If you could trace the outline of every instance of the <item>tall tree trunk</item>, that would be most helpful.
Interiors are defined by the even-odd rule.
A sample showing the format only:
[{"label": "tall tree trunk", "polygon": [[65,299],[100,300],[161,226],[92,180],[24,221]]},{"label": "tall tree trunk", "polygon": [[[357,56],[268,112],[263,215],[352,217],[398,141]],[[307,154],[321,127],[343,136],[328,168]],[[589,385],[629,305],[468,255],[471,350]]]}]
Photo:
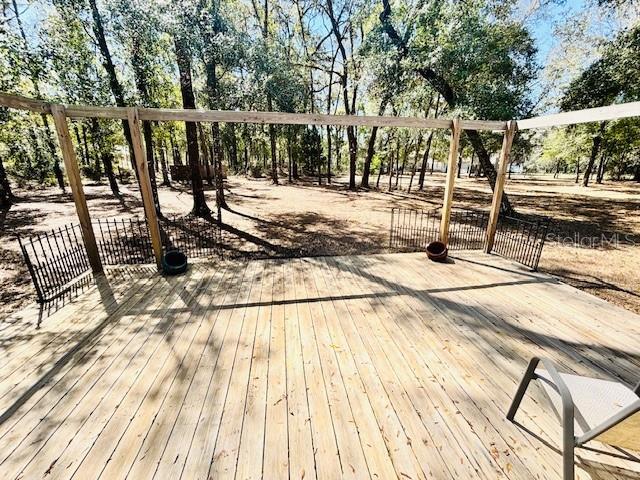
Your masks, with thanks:
[{"label": "tall tree trunk", "polygon": [[431,148],[434,132],[435,131],[431,130],[428,137],[425,149],[422,160],[418,182],[418,190],[421,191],[423,190],[425,177],[426,169],[428,162],[429,155]]},{"label": "tall tree trunk", "polygon": [[157,214],[160,216],[162,215],[159,200],[157,188],[156,170],[153,141],[152,125],[150,121],[142,121],[142,127],[145,144],[145,148],[146,158],[152,192],[153,199]]},{"label": "tall tree trunk", "polygon": [[162,138],[160,141],[159,151],[161,167],[162,176],[163,180],[161,186],[171,186],[168,170],[166,154],[165,142]]},{"label": "tall tree trunk", "polygon": [[579,182],[580,168],[580,158],[576,158],[575,178],[575,179],[575,182],[573,182],[577,184]]},{"label": "tall tree trunk", "polygon": [[[204,217],[209,217],[211,212],[206,202],[200,168],[197,132],[196,124],[192,122],[185,122],[186,131],[187,151],[191,172],[191,178],[193,197],[194,203],[192,213],[197,216]],[[176,58],[179,71],[181,94],[184,109],[195,109],[195,99],[193,91],[191,76],[191,55],[188,47],[183,39],[177,37],[174,39]]]},{"label": "tall tree trunk", "polygon": [[214,122],[211,129],[212,131],[214,155],[214,159],[216,195],[216,202],[218,206],[218,216],[220,221],[222,208],[228,209],[229,208],[224,195],[224,182],[223,157],[223,153],[221,141],[221,137],[219,123]]},{"label": "tall tree trunk", "polygon": [[[97,6],[96,0],[89,0],[89,5],[92,13],[93,25],[93,32],[102,57],[102,62],[108,77],[111,91],[117,106],[122,107],[126,106],[124,91],[117,77],[115,68],[109,48],[107,43],[101,16]],[[127,119],[122,121],[123,132],[129,148],[130,159],[134,159],[133,147]],[[137,178],[138,173],[135,161],[132,161],[131,164]]]},{"label": "tall tree trunk", "polygon": [[419,156],[420,150],[422,144],[423,136],[421,131],[419,134],[418,140],[415,151],[414,161],[412,167],[410,181],[408,188],[408,193],[410,193],[414,178]]},{"label": "tall tree trunk", "polygon": [[77,122],[75,120],[72,124],[77,144],[77,151],[78,151],[81,163],[81,166],[88,166],[88,159],[86,158],[81,137]]},{"label": "tall tree trunk", "polygon": [[[372,126],[371,132],[368,143],[367,153],[364,161],[362,178],[361,179],[361,188],[369,188],[369,180],[371,164],[373,157],[375,153],[375,145],[378,128],[377,126]],[[378,112],[379,116],[383,115],[386,108],[387,100],[388,102],[386,95],[381,101]]]},{"label": "tall tree trunk", "polygon": [[[218,214],[218,221],[221,221],[221,208],[229,209],[225,198],[224,189],[223,168],[222,166],[223,156],[219,123],[212,123],[211,129],[214,154],[214,162],[217,210]],[[219,107],[219,85],[217,69],[217,65],[214,57],[208,57],[205,64],[206,82],[208,93],[209,108],[214,109]]]},{"label": "tall tree trunk", "polygon": [[4,166],[4,162],[2,157],[0,157],[0,208],[7,208],[11,206],[13,202],[13,195],[9,181]]},{"label": "tall tree trunk", "polygon": [[[215,152],[213,146],[210,150],[207,140],[204,129],[202,126],[202,123],[198,122],[197,125],[199,141],[199,146],[201,154],[201,158],[203,158],[203,162],[205,166],[214,165]],[[209,185],[213,187],[214,179],[209,173],[207,168],[206,178]]]},{"label": "tall tree trunk", "polygon": [[230,141],[229,148],[229,153],[230,161],[234,166],[234,172],[238,172],[238,147],[235,127],[234,123],[228,123]]},{"label": "tall tree trunk", "polygon": [[401,148],[399,143],[397,144],[396,161],[396,172],[395,189],[398,189],[399,180],[404,173],[404,167],[406,162],[407,154],[408,150],[406,146],[405,146],[402,157],[402,167],[400,167],[400,152]]},{"label": "tall tree trunk", "polygon": [[[65,193],[65,185],[63,173],[60,164],[56,146],[50,126],[47,114],[42,113],[41,116],[45,132],[45,138],[49,153],[53,162],[53,172],[55,176],[59,187]],[[30,61],[34,61],[31,57],[29,45],[22,23],[21,17],[16,0],[12,0],[12,4],[14,12],[14,17],[17,23],[21,37],[23,41],[26,53]],[[41,98],[39,80],[35,72],[32,72],[31,78],[36,98]]]},{"label": "tall tree trunk", "polygon": [[[276,142],[275,127],[273,124],[269,124],[269,137],[270,145],[271,167],[271,172],[272,184],[279,185],[278,176],[277,153],[276,146]],[[271,94],[267,92],[267,103],[268,111],[273,111],[272,100]]]},{"label": "tall tree trunk", "polygon": [[[333,8],[333,0],[327,0],[327,10],[332,27],[332,31],[336,39],[338,47],[342,60],[342,73],[340,76],[340,80],[343,96],[344,107],[346,115],[351,115],[355,113],[352,107],[355,103],[355,90],[353,93],[350,101],[348,89],[348,57],[344,46],[343,39]],[[355,127],[352,125],[346,126],[349,151],[349,187],[352,191],[356,189],[356,184],[355,180],[357,161],[357,139]]]},{"label": "tall tree trunk", "polygon": [[462,158],[462,151],[459,151],[458,156],[457,176],[457,178],[461,178],[461,174]]},{"label": "tall tree trunk", "polygon": [[601,184],[603,183],[604,176],[608,160],[607,156],[603,153],[601,153],[598,169],[596,183]]},{"label": "tall tree trunk", "polygon": [[[103,143],[102,135],[100,131],[100,126],[96,118],[91,118],[90,123],[92,135],[92,138],[96,139],[98,143],[98,151],[103,163],[105,172],[112,192],[116,197],[120,196],[119,188],[117,183],[115,174],[113,168],[113,154],[109,149],[104,147]],[[85,143],[86,141],[86,130],[84,132]]]},{"label": "tall tree trunk", "polygon": [[[430,130],[429,136],[428,136],[425,150],[420,168],[420,172],[418,182],[418,191],[423,189],[426,170],[428,162],[429,150],[430,152],[433,137],[434,133],[434,130]],[[440,94],[438,94],[436,98],[435,103],[434,118],[437,118],[439,112],[440,104]],[[433,104],[433,95],[431,95],[426,113],[426,118],[430,115]]]},{"label": "tall tree trunk", "polygon": [[291,133],[291,127],[289,127],[288,130],[286,139],[286,143],[288,163],[288,179],[289,183],[292,183],[292,156]]},{"label": "tall tree trunk", "polygon": [[173,128],[173,124],[170,124],[170,136],[169,136],[172,155],[173,165],[182,165],[182,160],[180,150],[175,138],[175,129]]},{"label": "tall tree trunk", "polygon": [[600,122],[598,133],[593,137],[591,153],[589,159],[583,178],[583,186],[587,187],[588,185],[595,161],[598,155],[602,141],[602,137],[606,126],[606,122]]},{"label": "tall tree trunk", "polygon": [[394,155],[392,152],[389,156],[388,165],[388,174],[389,176],[388,189],[389,193],[392,189],[393,169]]}]

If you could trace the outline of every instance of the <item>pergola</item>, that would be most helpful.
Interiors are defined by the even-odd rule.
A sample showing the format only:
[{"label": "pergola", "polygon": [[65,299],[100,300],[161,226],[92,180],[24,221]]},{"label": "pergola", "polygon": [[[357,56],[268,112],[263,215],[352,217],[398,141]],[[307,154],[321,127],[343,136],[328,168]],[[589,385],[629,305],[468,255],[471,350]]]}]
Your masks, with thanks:
[{"label": "pergola", "polygon": [[485,252],[491,253],[494,243],[511,147],[518,130],[533,129],[611,120],[640,116],[640,102],[634,102],[508,121],[406,117],[341,115],[184,109],[71,105],[63,105],[0,92],[0,106],[44,114],[52,114],[69,183],[83,235],[83,239],[92,271],[97,274],[103,270],[80,175],[78,164],[68,128],[67,119],[97,118],[126,120],[131,134],[134,158],[139,174],[139,185],[154,255],[158,266],[162,255],[162,245],[159,224],[154,205],[146,157],[140,131],[140,121],[222,122],[234,123],[320,125],[441,129],[451,130],[447,172],[440,225],[440,240],[446,243],[448,238],[455,183],[460,135],[463,130],[481,130],[497,132],[504,132],[486,235]]}]

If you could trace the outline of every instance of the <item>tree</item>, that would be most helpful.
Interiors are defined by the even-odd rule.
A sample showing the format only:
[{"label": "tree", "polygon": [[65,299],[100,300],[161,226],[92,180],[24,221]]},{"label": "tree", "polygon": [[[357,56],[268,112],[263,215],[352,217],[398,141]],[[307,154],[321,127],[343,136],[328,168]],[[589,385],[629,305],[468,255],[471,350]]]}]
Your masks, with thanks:
[{"label": "tree", "polygon": [[[102,64],[107,75],[111,92],[117,106],[122,107],[127,106],[124,90],[117,75],[110,49],[107,42],[102,16],[97,5],[96,0],[88,0],[92,21],[91,27],[93,32],[94,38],[102,58]],[[132,143],[128,122],[127,120],[122,120],[123,133],[128,145],[130,158],[134,158]],[[78,0],[53,0],[63,4],[67,1],[74,3]],[[83,8],[85,2],[79,1],[77,7]],[[134,162],[131,162],[137,177],[138,172]]]},{"label": "tree", "polygon": [[[260,15],[256,0],[252,0],[252,3],[256,17],[259,23],[261,22],[261,28],[263,39],[263,46],[267,59],[269,55],[270,45],[269,18],[269,0],[264,0],[263,7],[263,13],[262,20]],[[271,164],[271,175],[273,184],[278,184],[278,170],[277,159],[276,136],[274,124],[269,124],[269,133]],[[271,90],[266,88],[267,111],[273,111],[273,96]]]},{"label": "tree", "polygon": [[[341,57],[342,71],[339,75],[343,101],[344,110],[346,115],[354,115],[356,112],[356,94],[357,90],[354,86],[350,94],[349,90],[349,63],[353,64],[352,59],[349,58],[345,45],[345,35],[348,34],[353,38],[353,30],[354,26],[350,20],[351,4],[346,5],[341,10],[340,15],[336,15],[334,9],[333,0],[327,0],[326,5],[323,5],[331,24],[331,28],[337,43],[337,47]],[[355,175],[356,175],[357,153],[358,145],[355,127],[349,124],[346,128],[349,150],[349,187],[352,191],[356,189]],[[346,12],[346,19],[343,19],[342,14]],[[351,45],[351,50],[353,53],[353,45]]]},{"label": "tree", "polygon": [[[21,17],[16,0],[12,0],[12,4],[14,12],[14,17],[24,44],[24,50],[29,68],[33,91],[35,98],[41,98],[40,79],[41,66],[43,59],[33,55],[29,47],[29,43],[22,24]],[[61,168],[60,167],[59,158],[47,115],[43,113],[41,116],[45,132],[45,139],[48,147],[49,153],[53,161],[53,171],[60,189],[65,193],[65,184]]]},{"label": "tree", "polygon": [[[59,7],[56,14],[50,17],[44,40],[48,46],[47,56],[51,59],[52,65],[61,88],[61,97],[68,103],[106,104],[110,103],[111,94],[105,74],[98,64],[92,48],[90,39],[80,19],[67,9]],[[82,122],[82,139],[76,128],[78,144],[83,146],[80,153],[88,169],[89,154],[86,124],[89,127],[93,141],[96,145],[95,162],[99,167],[101,161],[113,194],[119,196],[120,194],[113,167],[114,160],[113,151],[119,140],[114,134],[111,120],[94,120]]]},{"label": "tree", "polygon": [[[530,84],[535,75],[534,55],[535,51],[531,37],[521,25],[497,15],[487,16],[487,8],[491,7],[490,2],[430,2],[405,27],[405,33],[400,34],[394,24],[389,0],[382,0],[383,9],[380,15],[380,27],[396,49],[400,59],[425,80],[440,94],[451,112],[473,117],[499,119],[517,118],[531,108],[527,95]],[[496,173],[480,132],[473,130],[465,130],[466,137],[472,146],[491,186],[495,189]],[[506,213],[512,212],[512,208],[507,196],[503,194],[501,210]]]},{"label": "tree", "polygon": [[[192,214],[201,217],[209,217],[211,212],[206,202],[200,168],[197,128],[195,123],[191,122],[185,122],[188,160],[191,170],[191,177],[192,191],[194,204],[192,210]],[[178,67],[183,108],[188,109],[195,109],[195,98],[193,90],[191,67],[191,52],[188,45],[188,39],[185,33],[182,29],[178,29],[175,33],[174,39],[176,59]]]},{"label": "tree", "polygon": [[[628,31],[624,31],[605,46],[601,58],[594,62],[573,81],[569,85],[565,92],[560,105],[563,110],[572,110],[609,105],[615,101],[634,101],[640,99],[640,67],[637,60],[640,55],[640,25]],[[583,186],[587,187],[601,148],[606,127],[606,122],[600,122],[592,135],[591,150],[586,168],[583,177]]]},{"label": "tree", "polygon": [[[156,79],[157,62],[160,57],[163,45],[159,33],[159,18],[152,5],[148,4],[143,9],[139,3],[122,0],[118,0],[112,6],[112,16],[118,20],[116,31],[119,35],[120,43],[125,45],[131,64],[139,102],[143,107],[157,107],[159,103],[155,102],[155,91],[158,87]],[[142,127],[146,158],[154,203],[157,213],[161,215],[157,186],[155,152],[153,141],[153,126],[151,121],[142,121]]]}]

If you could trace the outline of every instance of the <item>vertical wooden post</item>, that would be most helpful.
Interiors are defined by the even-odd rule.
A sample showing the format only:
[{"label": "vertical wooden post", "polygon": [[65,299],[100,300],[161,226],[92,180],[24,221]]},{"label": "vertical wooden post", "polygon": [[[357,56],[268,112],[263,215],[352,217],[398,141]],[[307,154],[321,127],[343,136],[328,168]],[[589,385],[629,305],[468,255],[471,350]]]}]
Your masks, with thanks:
[{"label": "vertical wooden post", "polygon": [[507,128],[504,134],[502,147],[500,155],[490,214],[487,229],[485,248],[485,253],[490,253],[493,248],[500,211],[506,176],[506,171],[509,160],[510,152],[514,137],[517,129],[517,125],[516,121],[512,120],[507,123]]},{"label": "vertical wooden post", "polygon": [[51,105],[51,110],[62,154],[66,172],[81,227],[83,240],[91,268],[94,273],[99,273],[103,271],[103,267],[99,255],[99,253],[83,188],[75,152],[69,132],[64,105]]},{"label": "vertical wooden post", "polygon": [[461,123],[459,118],[454,118],[452,125],[452,133],[451,137],[446,180],[443,204],[441,216],[440,233],[439,237],[441,242],[448,243],[448,238],[452,205],[454,187],[457,169],[457,159],[461,128]]},{"label": "vertical wooden post", "polygon": [[143,202],[145,215],[150,234],[151,242],[157,265],[160,267],[162,252],[162,245],[159,225],[153,197],[147,162],[140,131],[140,123],[138,109],[134,107],[127,108],[128,123],[132,141],[135,165],[136,164],[139,176],[139,185]]}]

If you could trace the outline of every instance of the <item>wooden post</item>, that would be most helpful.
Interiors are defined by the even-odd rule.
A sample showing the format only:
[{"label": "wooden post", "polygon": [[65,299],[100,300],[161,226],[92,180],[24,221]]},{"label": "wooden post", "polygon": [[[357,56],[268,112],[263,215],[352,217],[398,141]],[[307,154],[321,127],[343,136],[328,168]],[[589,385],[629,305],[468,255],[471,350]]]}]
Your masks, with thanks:
[{"label": "wooden post", "polygon": [[457,159],[461,128],[461,123],[459,118],[454,118],[452,125],[452,131],[448,161],[447,173],[441,219],[439,240],[446,244],[448,240],[449,229],[455,179],[457,170]]},{"label": "wooden post", "polygon": [[504,134],[502,147],[500,155],[490,214],[487,229],[485,248],[485,253],[490,253],[493,247],[496,233],[497,225],[500,213],[501,203],[506,176],[506,171],[509,161],[510,151],[517,128],[517,122],[513,120],[508,122],[507,129]]},{"label": "wooden post", "polygon": [[127,110],[127,116],[129,128],[132,140],[134,159],[139,175],[139,185],[143,202],[145,215],[150,235],[152,246],[158,267],[160,267],[162,252],[162,245],[159,225],[153,197],[147,162],[140,131],[140,122],[138,109],[130,106]]},{"label": "wooden post", "polygon": [[103,271],[103,267],[99,255],[98,249],[84,192],[74,148],[69,133],[65,108],[61,105],[51,105],[51,113],[53,117],[58,139],[62,153],[66,172],[81,227],[83,240],[91,268],[94,273],[99,273]]}]

